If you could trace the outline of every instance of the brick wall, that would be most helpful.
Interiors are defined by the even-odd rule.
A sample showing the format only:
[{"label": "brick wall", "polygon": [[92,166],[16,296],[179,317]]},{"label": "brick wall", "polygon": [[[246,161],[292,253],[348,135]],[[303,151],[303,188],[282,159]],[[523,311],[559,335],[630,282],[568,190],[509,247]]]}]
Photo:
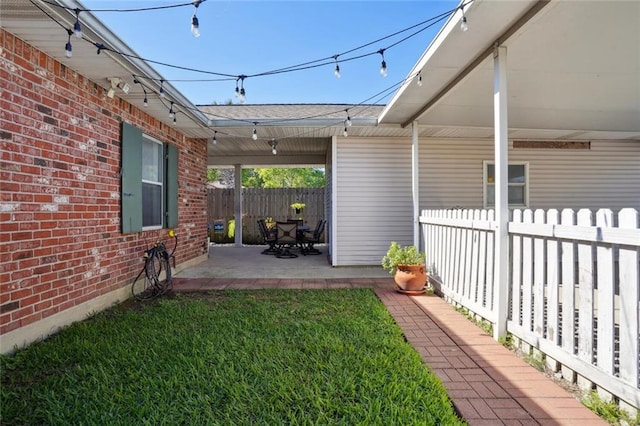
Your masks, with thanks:
[{"label": "brick wall", "polygon": [[179,148],[179,247],[175,255],[178,265],[206,253],[206,141],[189,139],[117,97],[110,99],[103,88],[0,28],[1,45],[0,60],[1,104],[0,121],[0,335],[12,331],[88,301],[129,284],[142,266],[142,251],[160,237],[166,235],[166,231],[151,231],[124,235],[120,233],[120,122],[125,121],[140,127],[145,133]]}]

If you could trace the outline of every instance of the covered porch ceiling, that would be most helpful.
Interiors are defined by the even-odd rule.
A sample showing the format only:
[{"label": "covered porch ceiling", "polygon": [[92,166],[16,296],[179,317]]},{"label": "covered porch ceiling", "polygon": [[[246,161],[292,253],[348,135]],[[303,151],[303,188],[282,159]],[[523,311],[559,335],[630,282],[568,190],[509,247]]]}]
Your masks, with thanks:
[{"label": "covered porch ceiling", "polygon": [[380,124],[399,124],[405,128],[416,120],[421,127],[447,126],[462,129],[493,129],[493,50],[496,45],[507,46],[508,109],[509,137],[513,139],[587,140],[592,139],[640,139],[640,1],[604,1],[534,0],[510,1],[476,0],[465,8],[469,29],[465,33],[459,29],[460,12],[452,16],[408,75],[422,74],[423,86],[418,88],[414,80],[408,82],[397,92],[380,117]]}]

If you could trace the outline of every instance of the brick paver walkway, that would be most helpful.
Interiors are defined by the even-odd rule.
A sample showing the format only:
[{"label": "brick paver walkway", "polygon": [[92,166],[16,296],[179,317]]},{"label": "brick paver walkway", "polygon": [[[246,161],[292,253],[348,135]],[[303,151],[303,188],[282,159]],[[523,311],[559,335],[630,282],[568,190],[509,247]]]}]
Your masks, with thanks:
[{"label": "brick paver walkway", "polygon": [[603,425],[607,424],[554,382],[502,346],[437,296],[406,296],[393,291],[392,279],[363,278],[317,279],[250,279],[208,278],[175,278],[174,291],[201,291],[221,289],[316,288],[373,287],[380,298],[403,331],[407,339],[421,355],[423,360],[435,373],[443,383],[458,413],[471,425]]}]

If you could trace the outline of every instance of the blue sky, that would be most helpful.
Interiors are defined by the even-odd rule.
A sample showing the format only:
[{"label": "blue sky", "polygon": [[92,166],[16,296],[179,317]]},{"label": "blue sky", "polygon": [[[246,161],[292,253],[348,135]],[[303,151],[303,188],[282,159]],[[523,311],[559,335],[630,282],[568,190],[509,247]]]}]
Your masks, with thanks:
[{"label": "blue sky", "polygon": [[[190,32],[190,23],[194,10],[193,6],[154,11],[121,13],[94,11],[95,15],[136,52],[141,57],[180,66],[236,76],[255,74],[332,56],[353,49],[427,20],[455,8],[459,1],[242,1],[207,0],[198,7],[197,14],[200,22],[201,36],[195,39]],[[378,74],[382,57],[378,54],[340,64],[341,78],[334,77],[334,64],[311,69],[261,77],[249,77],[244,82],[248,103],[333,103],[348,104],[388,102],[393,92],[388,92],[387,97],[375,96],[403,80],[437,33],[444,24],[443,20],[407,40],[384,51],[389,75],[385,79]],[[230,100],[237,102],[234,93],[236,83],[233,79],[228,81],[206,82],[170,81],[195,104],[224,103]],[[185,3],[189,0],[154,0],[140,1],[108,0],[84,0],[83,4],[89,9],[125,9]],[[168,80],[216,79],[220,77],[154,65],[155,69]],[[424,25],[392,38],[378,42],[339,59],[378,51],[421,29]]]}]

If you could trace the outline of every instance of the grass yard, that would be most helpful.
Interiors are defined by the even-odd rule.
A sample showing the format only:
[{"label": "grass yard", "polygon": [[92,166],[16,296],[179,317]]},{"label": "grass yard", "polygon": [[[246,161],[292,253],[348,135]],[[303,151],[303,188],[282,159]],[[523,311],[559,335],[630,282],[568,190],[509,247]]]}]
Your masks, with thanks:
[{"label": "grass yard", "polygon": [[47,340],[1,358],[1,424],[46,424],[50,425],[93,424],[123,425],[134,424],[172,425],[180,424],[233,425],[247,424],[446,425],[464,424],[456,416],[442,385],[421,361],[420,355],[404,340],[402,333],[373,291],[366,289],[337,289],[333,290],[293,290],[227,291],[204,294],[181,294],[148,303],[127,302],[69,327]]}]

